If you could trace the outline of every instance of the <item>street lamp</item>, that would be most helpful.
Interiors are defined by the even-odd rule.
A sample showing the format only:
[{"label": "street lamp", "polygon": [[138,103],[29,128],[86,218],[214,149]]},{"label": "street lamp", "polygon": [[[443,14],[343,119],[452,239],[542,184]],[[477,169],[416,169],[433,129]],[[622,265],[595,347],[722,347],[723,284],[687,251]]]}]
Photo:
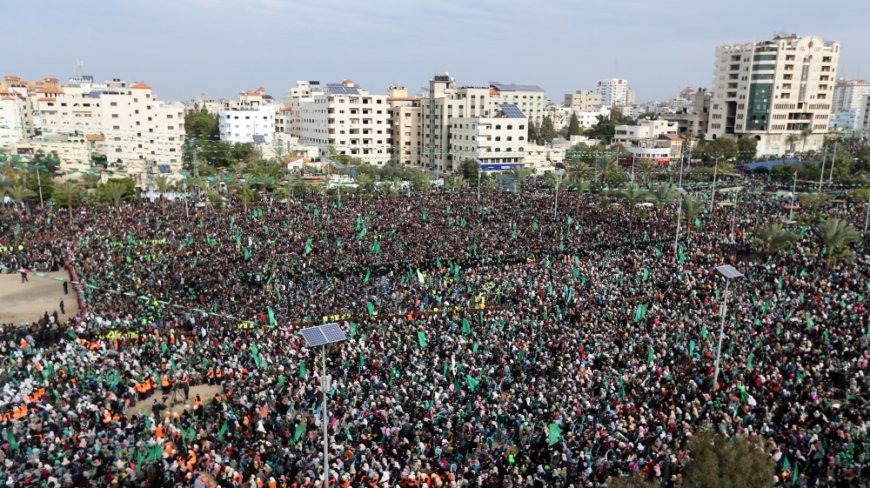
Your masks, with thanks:
[{"label": "street lamp", "polygon": [[323,422],[323,487],[328,486],[329,473],[328,430],[328,425],[327,392],[330,388],[331,378],[326,372],[326,350],[328,345],[344,341],[348,338],[337,323],[329,323],[324,325],[306,328],[300,331],[308,347],[321,347],[321,379]]},{"label": "street lamp", "polygon": [[555,196],[554,207],[554,217],[557,217],[558,207],[558,193],[562,177],[566,171],[562,168],[558,168],[553,171],[556,176]]},{"label": "street lamp", "polygon": [[714,377],[713,386],[714,390],[718,389],[718,380],[720,365],[721,350],[724,332],[724,322],[727,308],[729,287],[731,280],[745,276],[731,265],[720,265],[714,269],[726,279],[726,283],[721,314],[719,334],[717,346],[714,373]]},{"label": "street lamp", "polygon": [[715,197],[716,185],[717,182],[718,164],[720,158],[718,155],[715,159],[714,173],[711,191],[710,204],[710,211],[712,212],[714,209],[713,205]]},{"label": "street lamp", "polygon": [[[681,212],[683,200],[686,195],[687,195],[687,191],[682,187],[678,187],[677,190],[680,194],[680,198],[678,204],[676,232],[675,234],[674,257],[675,260],[678,260],[679,250],[679,239],[681,228]],[[681,162],[681,170],[682,168],[682,160]],[[682,176],[682,171],[680,173]]]}]

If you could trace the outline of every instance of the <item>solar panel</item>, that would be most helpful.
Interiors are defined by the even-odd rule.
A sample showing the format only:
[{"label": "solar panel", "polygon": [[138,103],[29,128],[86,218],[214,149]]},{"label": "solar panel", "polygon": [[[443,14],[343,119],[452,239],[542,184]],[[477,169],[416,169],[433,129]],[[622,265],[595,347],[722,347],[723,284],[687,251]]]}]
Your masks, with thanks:
[{"label": "solar panel", "polygon": [[254,143],[259,144],[265,144],[265,136],[263,135],[253,135],[253,139]]},{"label": "solar panel", "polygon": [[513,104],[501,104],[500,107],[501,111],[505,114],[506,117],[513,118],[525,118],[525,116],[521,110],[517,106]]},{"label": "solar panel", "polygon": [[730,265],[723,265],[715,267],[717,268],[715,269],[727,279],[732,279],[744,276],[743,274],[737,270],[737,269]]},{"label": "solar panel", "polygon": [[347,339],[346,335],[337,323],[329,323],[320,327],[321,330],[329,343],[339,342]]},{"label": "solar panel", "polygon": [[335,94],[340,94],[344,95],[351,94],[359,94],[357,87],[351,87],[340,84],[327,84],[327,88],[330,93]]},{"label": "solar panel", "polygon": [[311,347],[321,346],[327,343],[326,338],[320,328],[321,327],[312,327],[310,328],[302,329],[300,332],[305,340],[307,345]]},{"label": "solar panel", "polygon": [[168,174],[172,171],[171,170],[170,166],[166,164],[159,164],[158,167],[158,171],[162,174]]},{"label": "solar panel", "polygon": [[302,329],[300,332],[309,347],[314,347],[343,341],[347,339],[346,335],[337,323],[330,323],[322,326],[318,326]]}]

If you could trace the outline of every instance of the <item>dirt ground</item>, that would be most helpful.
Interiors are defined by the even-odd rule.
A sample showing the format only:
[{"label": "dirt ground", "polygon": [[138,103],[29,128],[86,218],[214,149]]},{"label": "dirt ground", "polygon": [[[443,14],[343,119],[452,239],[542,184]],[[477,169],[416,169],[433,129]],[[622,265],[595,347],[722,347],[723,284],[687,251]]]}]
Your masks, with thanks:
[{"label": "dirt ground", "polygon": [[[46,311],[51,315],[56,309],[62,321],[71,317],[78,311],[77,300],[72,286],[69,287],[69,294],[63,295],[63,283],[51,278],[60,277],[68,279],[68,274],[64,271],[52,273],[46,273],[47,277],[39,277],[34,273],[28,273],[29,282],[21,283],[20,273],[9,274],[5,273],[0,274],[0,323],[12,323],[17,324],[38,321]],[[62,298],[65,306],[65,314],[61,314],[59,305]]]},{"label": "dirt ground", "polygon": [[[223,388],[219,385],[215,385],[201,384],[203,385],[191,386],[189,394],[189,401],[170,406],[167,400],[167,405],[168,409],[163,412],[180,413],[185,409],[192,410],[193,404],[193,400],[196,394],[200,395],[204,406],[213,398],[216,393],[220,393]],[[151,395],[144,400],[136,403],[127,412],[128,415],[136,415],[141,411],[145,414],[151,414],[151,409],[155,395],[162,403],[162,394],[158,392]]]}]

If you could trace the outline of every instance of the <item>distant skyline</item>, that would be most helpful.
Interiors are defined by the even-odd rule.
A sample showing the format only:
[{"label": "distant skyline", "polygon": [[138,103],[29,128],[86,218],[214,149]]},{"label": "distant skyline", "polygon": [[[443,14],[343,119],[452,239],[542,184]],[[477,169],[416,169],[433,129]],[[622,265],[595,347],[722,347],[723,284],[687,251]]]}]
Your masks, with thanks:
[{"label": "distant skyline", "polygon": [[711,87],[715,46],[769,39],[776,31],[817,36],[842,44],[838,78],[870,77],[870,30],[866,26],[870,2],[785,0],[708,2],[613,0],[606,3],[581,0],[538,1],[498,0],[370,0],[362,3],[343,0],[88,0],[73,1],[45,0],[36,7],[28,2],[15,2],[4,7],[4,35],[11,48],[4,51],[0,75],[14,74],[30,80],[53,75],[65,83],[75,72],[79,58],[84,62],[84,72],[100,80],[115,78],[149,83],[160,100],[188,100],[204,93],[213,98],[233,98],[240,92],[262,86],[278,101],[297,80],[339,81],[350,78],[372,93],[385,93],[389,85],[402,85],[416,95],[433,75],[447,72],[462,85],[485,85],[488,81],[540,85],[552,101],[561,104],[564,94],[580,89],[594,89],[597,80],[615,77],[628,79],[640,102],[669,100],[686,87]]}]

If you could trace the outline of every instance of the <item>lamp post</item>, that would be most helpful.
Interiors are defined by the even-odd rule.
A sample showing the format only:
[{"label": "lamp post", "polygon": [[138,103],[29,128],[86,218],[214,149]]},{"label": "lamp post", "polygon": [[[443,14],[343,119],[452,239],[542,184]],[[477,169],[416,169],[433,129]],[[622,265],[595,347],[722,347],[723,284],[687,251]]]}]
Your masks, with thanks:
[{"label": "lamp post", "polygon": [[867,237],[868,227],[868,222],[870,222],[870,196],[868,196],[868,199],[865,211],[864,229],[863,230],[865,238]]},{"label": "lamp post", "polygon": [[715,268],[726,280],[726,285],[721,312],[720,326],[715,361],[713,386],[714,390],[718,389],[718,379],[720,367],[721,350],[724,333],[724,322],[727,308],[729,287],[731,281],[744,275],[731,265],[720,265]]},{"label": "lamp post", "polygon": [[679,249],[679,239],[681,227],[681,218],[683,198],[687,195],[687,191],[682,187],[683,165],[683,160],[681,156],[680,160],[678,184],[677,190],[680,195],[677,212],[677,222],[675,235],[674,256],[675,261],[678,261]]},{"label": "lamp post", "polygon": [[303,337],[308,347],[321,347],[321,375],[322,407],[323,417],[322,421],[323,433],[323,486],[327,488],[329,477],[329,448],[328,432],[329,424],[327,402],[327,393],[330,388],[331,378],[326,371],[326,349],[328,345],[346,340],[346,335],[336,322],[327,324],[303,329],[299,332]]},{"label": "lamp post", "polygon": [[718,155],[715,159],[714,174],[712,185],[710,201],[710,211],[712,212],[714,208],[713,206],[715,197],[718,169],[718,163],[720,158]]},{"label": "lamp post", "polygon": [[555,196],[554,205],[554,217],[557,217],[558,211],[558,193],[562,177],[566,171],[560,167],[553,172],[556,176]]},{"label": "lamp post", "polygon": [[478,164],[477,179],[477,198],[478,202],[480,200],[481,182],[481,169],[479,165]]}]

